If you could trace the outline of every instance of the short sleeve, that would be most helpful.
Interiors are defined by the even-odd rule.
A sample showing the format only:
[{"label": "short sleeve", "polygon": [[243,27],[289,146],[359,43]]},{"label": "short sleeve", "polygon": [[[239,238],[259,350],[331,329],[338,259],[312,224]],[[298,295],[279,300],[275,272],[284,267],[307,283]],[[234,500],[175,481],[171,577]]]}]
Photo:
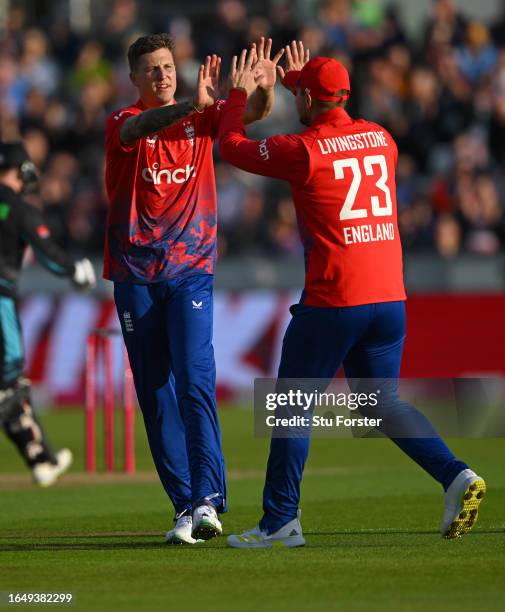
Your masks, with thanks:
[{"label": "short sleeve", "polygon": [[134,108],[128,108],[113,113],[107,118],[105,129],[106,150],[111,151],[130,152],[136,149],[138,145],[138,140],[128,144],[121,143],[120,131],[123,124],[129,117],[140,114],[141,110]]}]

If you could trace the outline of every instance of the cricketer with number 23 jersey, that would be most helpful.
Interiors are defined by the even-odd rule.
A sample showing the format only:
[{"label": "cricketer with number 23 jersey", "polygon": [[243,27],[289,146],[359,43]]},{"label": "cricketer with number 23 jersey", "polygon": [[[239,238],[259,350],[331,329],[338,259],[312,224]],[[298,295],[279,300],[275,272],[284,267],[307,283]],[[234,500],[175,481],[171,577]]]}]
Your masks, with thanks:
[{"label": "cricketer with number 23 jersey", "polygon": [[[363,120],[353,120],[342,107],[350,92],[350,79],[345,67],[332,58],[318,57],[307,62],[300,71],[287,71],[282,83],[296,93],[296,106],[300,121],[311,126],[300,134],[275,136],[257,142],[246,139],[241,116],[246,94],[242,89],[232,89],[221,124],[221,153],[226,160],[247,171],[286,180],[290,183],[306,260],[305,288],[301,301],[290,308],[292,317],[284,335],[275,391],[284,392],[293,388],[325,391],[329,382],[343,366],[350,389],[355,392],[377,391],[380,395],[378,403],[366,402],[360,408],[361,416],[377,418],[376,427],[447,490],[459,473],[467,474],[468,465],[456,458],[423,414],[401,399],[398,386],[405,333],[405,293],[403,283],[401,245],[398,233],[395,192],[395,169],[398,152],[393,139],[380,125]],[[263,515],[254,534],[256,538],[251,545],[247,534],[229,536],[228,543],[235,547],[267,547],[276,539],[288,546],[304,545],[299,509],[301,479],[309,451],[310,421],[307,425],[285,429],[273,428],[263,496]],[[454,514],[449,512],[441,529],[443,535],[467,528],[454,521]]]},{"label": "cricketer with number 23 jersey", "polygon": [[395,169],[397,158],[397,147],[390,134],[379,125],[362,120],[353,120],[343,108],[336,108],[318,116],[309,128],[299,134],[274,136],[258,142],[247,140],[244,132],[242,116],[247,94],[239,90],[231,90],[221,128],[221,154],[224,159],[249,172],[290,181],[301,239],[304,246],[306,266],[306,278],[303,304],[310,306],[337,307],[404,300],[401,245],[398,233],[395,190]]}]

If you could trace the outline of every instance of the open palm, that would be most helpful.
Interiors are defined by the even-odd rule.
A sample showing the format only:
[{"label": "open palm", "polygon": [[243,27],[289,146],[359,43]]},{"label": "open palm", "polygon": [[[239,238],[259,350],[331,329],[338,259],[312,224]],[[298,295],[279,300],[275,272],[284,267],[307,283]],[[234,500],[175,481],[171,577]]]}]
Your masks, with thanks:
[{"label": "open palm", "polygon": [[197,92],[195,100],[195,105],[198,109],[202,109],[212,105],[218,97],[218,91],[219,77],[221,62],[221,58],[216,55],[207,56],[205,64],[200,65],[197,84]]},{"label": "open palm", "polygon": [[304,48],[304,45],[302,41],[291,41],[293,42],[285,47],[286,55],[286,66],[284,70],[281,66],[277,66],[277,69],[281,78],[284,79],[285,74],[290,71],[301,71],[303,67],[310,59],[310,50]]},{"label": "open palm", "polygon": [[265,46],[265,38],[261,37],[257,47],[257,60],[253,67],[254,71],[255,79],[257,86],[266,89],[274,87],[276,80],[277,64],[284,53],[284,49],[282,49],[275,55],[273,59],[270,59],[272,43],[272,39],[268,39]]}]

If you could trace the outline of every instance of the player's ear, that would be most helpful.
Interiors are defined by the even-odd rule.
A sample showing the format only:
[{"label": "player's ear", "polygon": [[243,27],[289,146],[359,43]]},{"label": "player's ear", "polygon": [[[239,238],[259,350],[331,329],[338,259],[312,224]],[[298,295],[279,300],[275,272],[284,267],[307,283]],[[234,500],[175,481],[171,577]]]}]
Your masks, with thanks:
[{"label": "player's ear", "polygon": [[304,97],[305,103],[307,108],[310,109],[312,108],[312,98],[308,89],[305,89],[304,93]]},{"label": "player's ear", "polygon": [[134,86],[138,87],[137,83],[136,76],[134,72],[130,72],[129,75],[130,80]]}]

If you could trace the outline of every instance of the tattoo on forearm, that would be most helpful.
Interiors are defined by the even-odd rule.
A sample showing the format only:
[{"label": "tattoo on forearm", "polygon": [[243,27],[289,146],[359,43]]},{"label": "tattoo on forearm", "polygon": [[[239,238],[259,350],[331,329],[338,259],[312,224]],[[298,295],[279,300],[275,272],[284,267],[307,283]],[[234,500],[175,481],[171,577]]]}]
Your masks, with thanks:
[{"label": "tattoo on forearm", "polygon": [[149,109],[137,115],[128,118],[123,124],[121,128],[120,135],[121,141],[125,144],[129,144],[139,139],[153,134],[169,126],[196,111],[192,102],[188,101],[158,108]]}]

